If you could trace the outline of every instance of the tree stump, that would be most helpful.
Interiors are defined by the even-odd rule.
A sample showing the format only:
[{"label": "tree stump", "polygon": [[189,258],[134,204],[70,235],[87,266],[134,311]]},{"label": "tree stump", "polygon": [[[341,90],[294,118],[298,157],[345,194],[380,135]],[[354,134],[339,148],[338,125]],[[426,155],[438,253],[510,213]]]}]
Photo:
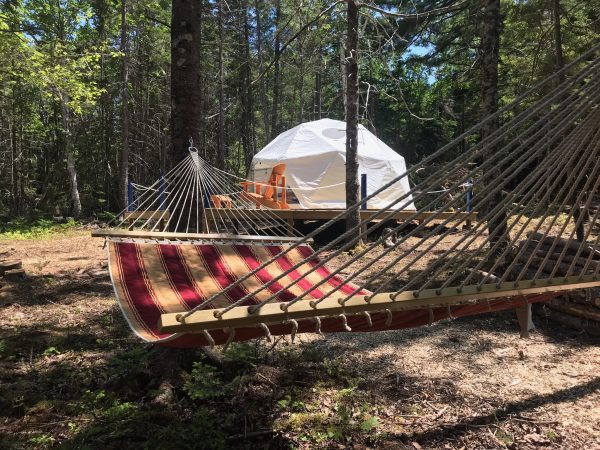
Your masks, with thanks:
[{"label": "tree stump", "polygon": [[11,261],[8,260],[4,261],[0,261],[0,275],[4,274],[8,271],[16,269],[21,269],[22,265],[22,264],[20,260],[13,260]]},{"label": "tree stump", "polygon": [[19,269],[14,269],[6,270],[4,273],[4,279],[8,281],[21,281],[25,280],[26,277],[24,269],[18,268]]}]

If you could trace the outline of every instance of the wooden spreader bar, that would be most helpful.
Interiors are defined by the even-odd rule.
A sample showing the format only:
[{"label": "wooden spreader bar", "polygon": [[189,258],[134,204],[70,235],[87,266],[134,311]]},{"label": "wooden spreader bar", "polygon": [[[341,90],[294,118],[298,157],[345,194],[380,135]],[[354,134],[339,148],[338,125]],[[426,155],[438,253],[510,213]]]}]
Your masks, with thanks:
[{"label": "wooden spreader bar", "polygon": [[[292,243],[299,241],[301,239],[297,237],[267,236],[239,235],[219,233],[188,233],[166,232],[157,232],[137,230],[99,229],[91,231],[92,237],[105,237],[124,238],[178,240],[182,241],[197,240],[234,241],[251,243],[256,242],[269,242]],[[312,239],[306,243],[311,243]]]},{"label": "wooden spreader bar", "polygon": [[460,293],[454,288],[447,288],[439,292],[435,289],[424,290],[416,297],[416,291],[403,292],[394,299],[391,294],[376,294],[366,301],[369,297],[363,295],[351,297],[341,306],[339,298],[328,298],[313,306],[307,301],[300,301],[291,305],[285,312],[282,308],[283,303],[269,303],[252,313],[247,306],[233,308],[220,318],[214,316],[220,309],[207,309],[194,312],[182,323],[178,320],[183,313],[162,314],[159,320],[159,328],[162,333],[175,333],[198,332],[206,330],[241,327],[255,325],[262,323],[269,324],[284,323],[292,319],[298,319],[389,310],[394,311],[411,310],[454,305],[510,297],[566,291],[600,286],[600,277],[595,275],[563,277],[534,281],[521,281],[515,286],[515,282],[506,282],[499,284],[485,284],[478,290],[478,286],[465,286]]}]

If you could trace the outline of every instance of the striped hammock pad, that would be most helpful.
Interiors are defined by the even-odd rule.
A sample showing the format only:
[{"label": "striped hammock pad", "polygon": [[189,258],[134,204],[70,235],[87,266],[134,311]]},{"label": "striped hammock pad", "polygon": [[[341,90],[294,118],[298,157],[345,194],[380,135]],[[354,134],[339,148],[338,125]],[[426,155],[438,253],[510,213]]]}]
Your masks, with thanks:
[{"label": "striped hammock pad", "polygon": [[[284,247],[273,245],[242,245],[228,244],[216,245],[184,243],[146,243],[109,241],[109,268],[117,299],[128,323],[134,332],[145,341],[173,347],[193,347],[211,344],[203,333],[165,334],[158,330],[160,314],[186,312],[205,301],[273,257],[280,255],[275,261],[214,302],[210,307],[222,309],[267,283],[313,253],[309,246],[300,246],[281,256]],[[389,313],[383,312],[370,313],[370,319],[365,315],[349,315],[346,324],[354,331],[379,331],[420,326],[450,317],[457,317],[523,306],[523,300],[531,302],[547,300],[547,296],[540,295],[521,298],[505,299],[466,305]],[[244,303],[250,305],[259,303],[291,283],[296,284],[278,294],[277,301],[288,302],[307,292],[302,301],[317,300],[339,286],[338,295],[348,294],[367,295],[367,291],[354,292],[358,287],[335,276],[316,288],[318,283],[332,273],[324,265],[303,278],[308,271],[319,263],[319,258],[315,257]],[[265,329],[259,326],[236,328],[233,341],[242,341],[265,336]],[[321,331],[327,333],[347,331],[345,322],[339,317],[321,318]],[[287,323],[268,325],[271,335],[291,334],[293,326]],[[215,344],[222,344],[228,341],[232,330],[210,330]],[[316,322],[312,319],[298,320],[298,333],[315,331]]]}]

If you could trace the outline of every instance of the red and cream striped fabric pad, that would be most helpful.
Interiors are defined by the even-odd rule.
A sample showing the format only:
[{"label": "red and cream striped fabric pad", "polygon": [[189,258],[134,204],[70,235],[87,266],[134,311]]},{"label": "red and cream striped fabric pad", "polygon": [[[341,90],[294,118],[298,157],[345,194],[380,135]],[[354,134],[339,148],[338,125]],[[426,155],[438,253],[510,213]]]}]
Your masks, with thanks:
[{"label": "red and cream striped fabric pad", "polygon": [[[230,291],[211,307],[216,308],[225,307],[262,286],[294,265],[313,254],[310,246],[300,246],[280,256],[285,247],[272,245],[164,243],[118,242],[109,240],[109,265],[116,296],[126,319],[133,331],[145,341],[176,347],[204,346],[209,344],[203,333],[173,334],[161,334],[158,329],[160,314],[188,311],[277,255],[275,261]],[[467,305],[422,310],[393,312],[390,324],[388,313],[370,313],[372,327],[365,315],[349,315],[346,323],[355,331],[377,331],[418,326],[449,317],[455,317],[517,307],[523,304],[524,298],[513,298]],[[296,283],[278,294],[277,301],[288,302],[307,292],[301,302],[320,298],[337,287],[339,295],[355,293],[359,295],[368,293],[336,276],[316,288],[318,283],[332,273],[324,266],[303,277],[312,268],[318,264],[319,260],[316,256],[243,304],[257,304],[291,283]],[[235,329],[234,341],[242,341],[265,336],[265,330],[257,325]],[[321,332],[346,332],[344,321],[338,317],[321,318]],[[291,334],[292,324],[273,324],[268,327],[272,335]],[[231,330],[211,330],[210,334],[216,344],[226,343]],[[314,332],[316,323],[313,319],[298,320],[298,332]],[[547,296],[530,296],[528,302],[545,300]]]}]

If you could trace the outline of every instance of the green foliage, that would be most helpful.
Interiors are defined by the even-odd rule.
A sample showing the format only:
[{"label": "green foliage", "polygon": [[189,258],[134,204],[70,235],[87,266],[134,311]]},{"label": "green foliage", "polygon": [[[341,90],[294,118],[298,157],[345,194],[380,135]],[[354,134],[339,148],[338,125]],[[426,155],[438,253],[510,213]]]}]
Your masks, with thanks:
[{"label": "green foliage", "polygon": [[133,371],[148,368],[150,363],[150,354],[147,348],[143,346],[137,346],[119,353],[112,357],[109,363],[112,371],[115,376],[126,375]]},{"label": "green foliage", "polygon": [[21,219],[14,219],[4,224],[0,224],[0,240],[16,240],[39,239],[47,238],[57,234],[65,234],[74,231],[79,224],[73,218],[69,218],[65,223],[57,223],[54,221],[46,219],[39,219],[32,221]]},{"label": "green foliage", "polygon": [[147,405],[121,400],[113,393],[101,389],[95,391],[87,390],[78,402],[72,405],[81,415],[94,417],[90,426],[81,426],[71,422],[68,427],[76,431],[74,438],[62,446],[66,448],[112,448],[128,441],[137,448],[163,448],[167,449],[184,448],[215,449],[225,448],[225,437],[222,430],[222,415],[216,416],[203,405],[196,407],[191,414],[186,414],[187,418],[183,420],[176,415],[176,411],[170,412],[151,404]]},{"label": "green foliage", "polygon": [[0,339],[0,360],[6,358],[9,354],[8,346],[5,340],[4,339]]},{"label": "green foliage", "polygon": [[250,363],[252,364],[258,362],[261,357],[260,351],[261,347],[255,342],[254,343],[248,342],[242,342],[240,343],[233,343],[230,345],[225,353],[226,357],[232,360],[237,361],[244,363]]},{"label": "green foliage", "polygon": [[369,402],[369,397],[354,387],[341,389],[336,391],[319,386],[313,389],[312,401],[307,403],[290,394],[278,401],[278,406],[285,412],[275,423],[275,429],[284,432],[292,431],[298,437],[298,441],[315,445],[320,445],[328,441],[347,444],[359,436],[363,439],[375,438],[379,425],[379,419],[374,413],[377,407]]},{"label": "green foliage", "polygon": [[494,432],[494,436],[500,441],[507,446],[513,444],[514,440],[513,436],[507,432],[499,428]]},{"label": "green foliage", "polygon": [[52,346],[47,348],[43,351],[43,356],[49,357],[50,356],[59,355],[61,352],[55,347]]},{"label": "green foliage", "polygon": [[219,397],[226,395],[229,387],[222,379],[222,374],[213,367],[201,362],[195,362],[190,377],[184,386],[184,390],[192,400],[204,400]]},{"label": "green foliage", "polygon": [[[170,60],[170,0],[137,0],[127,4],[129,83],[123,86],[119,2],[80,0],[49,1],[25,0],[0,3],[0,135],[4,146],[0,155],[0,210],[15,214],[67,214],[71,204],[65,159],[74,156],[84,212],[103,218],[118,210],[118,174],[122,132],[123,88],[127,89],[130,100],[131,146],[130,179],[143,185],[153,182],[168,166],[170,107],[169,84]],[[321,0],[305,1],[300,8],[295,2],[281,2],[280,18],[277,22],[275,0],[261,0],[226,9],[221,31],[214,1],[207,3],[202,20],[201,74],[203,117],[201,153],[215,160],[219,106],[224,110],[225,159],[227,170],[244,177],[246,156],[260,149],[280,132],[299,123],[318,118],[315,90],[320,77],[321,117],[344,118],[343,84],[340,70],[346,26],[343,5],[338,5],[288,43],[289,39],[330,4]],[[362,9],[359,53],[360,75],[360,120],[412,163],[422,159],[477,122],[480,114],[478,47],[481,26],[478,8],[468,7],[460,12],[428,21],[403,21]],[[510,101],[556,69],[552,2],[503,0],[501,7],[504,23],[501,42],[500,93],[502,105]],[[568,63],[597,41],[600,30],[597,17],[600,1],[560,0],[564,59]],[[428,0],[416,2],[379,1],[378,6],[403,13],[435,7],[436,2]],[[274,66],[276,41],[289,44],[279,57],[279,83],[277,90]],[[223,33],[223,104],[221,106],[218,44]]]},{"label": "green foliage", "polygon": [[277,402],[277,403],[281,408],[299,411],[303,410],[305,407],[305,403],[302,401],[294,398],[289,394],[282,399]]},{"label": "green foliage", "polygon": [[296,346],[294,351],[285,347],[278,349],[278,356],[282,358],[277,363],[288,368],[292,372],[305,370],[310,367],[311,373],[318,374],[317,379],[313,379],[309,388],[305,389],[294,385],[288,387],[277,401],[278,415],[273,427],[284,434],[292,436],[295,443],[300,446],[319,447],[334,447],[338,445],[351,446],[361,441],[373,445],[379,437],[380,420],[377,414],[379,410],[377,403],[370,393],[360,388],[362,380],[352,373],[351,367],[344,361],[338,358],[333,359],[325,357],[314,348],[307,347],[301,350]]},{"label": "green foliage", "polygon": [[223,373],[212,366],[201,361],[198,361],[193,364],[193,368],[188,379],[183,386],[183,390],[191,400],[208,400],[220,398],[231,395],[233,395],[237,392],[246,384],[250,377],[249,375],[243,372],[237,372],[234,377],[230,379],[226,379]]},{"label": "green foliage", "polygon": [[33,436],[29,439],[29,443],[37,448],[41,449],[48,448],[55,442],[55,438],[48,434],[41,433]]}]

